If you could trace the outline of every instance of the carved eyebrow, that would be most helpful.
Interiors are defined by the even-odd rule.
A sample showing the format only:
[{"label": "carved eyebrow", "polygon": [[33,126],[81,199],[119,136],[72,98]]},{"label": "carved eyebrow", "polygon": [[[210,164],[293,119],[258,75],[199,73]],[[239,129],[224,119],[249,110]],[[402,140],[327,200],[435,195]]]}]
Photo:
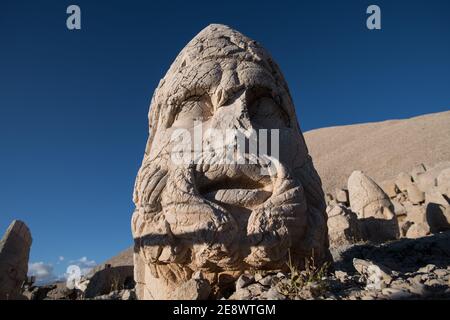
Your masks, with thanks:
[{"label": "carved eyebrow", "polygon": [[[169,127],[171,127],[176,119],[177,119],[178,115],[184,111],[189,112],[189,110],[196,106],[196,105],[201,107],[203,113],[204,112],[210,112],[210,114],[213,114],[213,110],[212,106],[210,102],[209,95],[204,94],[202,95],[192,95],[187,97],[181,101],[177,103],[172,119],[172,120],[169,125]],[[199,104],[195,104],[193,103],[198,103]]]}]

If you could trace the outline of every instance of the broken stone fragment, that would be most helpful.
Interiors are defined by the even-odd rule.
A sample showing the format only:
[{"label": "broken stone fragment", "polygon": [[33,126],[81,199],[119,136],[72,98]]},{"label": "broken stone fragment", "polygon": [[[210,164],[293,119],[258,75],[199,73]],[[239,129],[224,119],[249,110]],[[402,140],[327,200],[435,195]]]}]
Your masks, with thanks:
[{"label": "broken stone fragment", "polygon": [[401,172],[397,177],[395,181],[395,183],[401,192],[406,192],[408,186],[412,184],[412,177],[408,174],[404,172]]},{"label": "broken stone fragment", "polygon": [[255,279],[253,275],[249,274],[242,274],[238,279],[236,282],[236,290],[243,288],[247,286],[252,283],[254,283]]},{"label": "broken stone fragment", "polygon": [[394,207],[394,211],[397,217],[400,216],[404,216],[408,213],[407,212],[404,205],[402,205],[399,201],[394,199],[395,200],[391,200],[392,203]]},{"label": "broken stone fragment", "polygon": [[426,210],[424,206],[419,206],[411,205],[406,207],[408,213],[407,214],[407,220],[412,222],[415,223],[427,223]]},{"label": "broken stone fragment", "polygon": [[370,261],[354,258],[353,261],[353,265],[356,270],[360,274],[365,278],[367,284],[366,287],[367,290],[380,290],[384,288],[392,281],[391,270],[388,268],[380,264],[376,264]]},{"label": "broken stone fragment", "polygon": [[425,201],[425,196],[424,192],[419,189],[415,184],[412,184],[408,186],[406,191],[408,196],[408,199],[414,204],[419,204]]},{"label": "broken stone fragment", "polygon": [[448,198],[450,198],[450,168],[449,168],[442,171],[441,172],[437,178],[437,184],[439,192],[444,195]]},{"label": "broken stone fragment", "polygon": [[414,223],[408,220],[405,220],[400,222],[400,228],[401,236],[403,237],[407,237],[407,233],[409,229]]},{"label": "broken stone fragment", "polygon": [[340,205],[336,205],[334,206],[328,206],[326,210],[327,213],[329,218],[340,215],[344,214],[344,212],[346,209],[344,206]]},{"label": "broken stone fragment", "polygon": [[[442,162],[437,164],[431,168],[426,171],[428,172],[421,174],[418,178],[417,184],[420,189],[425,192],[435,189],[434,187],[439,186],[440,182],[442,185],[442,180],[446,180],[444,172],[444,178],[443,176],[439,182],[438,180],[439,176],[445,171],[450,169],[450,161],[445,161],[447,162]],[[448,179],[447,182],[448,184]]]},{"label": "broken stone fragment", "polygon": [[436,185],[436,177],[437,179],[435,172],[431,171],[428,171],[418,176],[417,179],[416,184],[418,188],[419,189],[423,192],[427,192],[433,189]]},{"label": "broken stone fragment", "polygon": [[28,265],[30,249],[32,242],[31,234],[29,229],[24,222],[15,219],[9,226],[0,242],[0,300],[10,300],[25,299],[25,297],[22,293],[22,286],[27,280]]},{"label": "broken stone fragment", "polygon": [[286,300],[286,296],[285,296],[278,291],[276,287],[271,287],[268,291],[262,294],[261,297],[267,300]]},{"label": "broken stone fragment", "polygon": [[191,279],[186,282],[180,285],[180,287],[175,289],[173,293],[171,298],[175,300],[206,300],[211,292],[211,286],[207,280],[199,279]]},{"label": "broken stone fragment", "polygon": [[430,190],[425,193],[425,203],[428,204],[433,203],[441,206],[446,207],[450,205],[448,200],[435,188]]},{"label": "broken stone fragment", "polygon": [[391,198],[395,198],[399,192],[399,190],[394,180],[387,180],[380,183],[380,186],[385,193]]},{"label": "broken stone fragment", "polygon": [[338,203],[347,204],[348,202],[348,191],[344,189],[336,189],[336,199]]},{"label": "broken stone fragment", "polygon": [[258,281],[261,285],[266,286],[270,286],[272,283],[273,277],[269,275],[263,278]]},{"label": "broken stone fragment", "polygon": [[330,193],[326,193],[325,198],[326,203],[329,204],[333,199],[333,197]]},{"label": "broken stone fragment", "polygon": [[337,246],[354,243],[360,240],[361,238],[359,229],[358,220],[355,214],[345,207],[340,205],[334,207],[329,211],[327,225],[328,227],[330,243],[334,246]]},{"label": "broken stone fragment", "polygon": [[407,228],[406,236],[407,238],[414,239],[424,237],[430,234],[430,228],[427,223],[423,222],[420,222],[416,223],[412,223],[408,229]]},{"label": "broken stone fragment", "polygon": [[86,298],[91,298],[102,295],[108,294],[112,291],[116,291],[124,289],[130,289],[134,287],[133,272],[133,265],[122,265],[112,266],[109,264],[103,264],[96,267],[85,276],[80,283],[80,289],[83,291]]},{"label": "broken stone fragment", "polygon": [[426,168],[424,164],[420,164],[416,166],[411,170],[411,175],[414,181],[417,181],[418,176],[426,172]]}]

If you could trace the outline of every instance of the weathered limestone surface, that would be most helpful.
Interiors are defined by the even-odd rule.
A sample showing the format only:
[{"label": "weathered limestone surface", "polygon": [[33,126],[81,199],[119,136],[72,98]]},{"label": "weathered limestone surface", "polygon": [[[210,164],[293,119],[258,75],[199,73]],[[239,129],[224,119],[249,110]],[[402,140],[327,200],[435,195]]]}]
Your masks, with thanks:
[{"label": "weathered limestone surface", "polygon": [[0,242],[0,300],[7,300],[26,299],[22,294],[22,286],[27,278],[29,254],[32,241],[30,230],[28,228],[22,221],[14,220],[8,228]]},{"label": "weathered limestone surface", "polygon": [[450,197],[450,167],[441,172],[437,178],[437,182],[439,191],[444,195],[446,195],[449,199]]},{"label": "weathered limestone surface", "polygon": [[[329,238],[332,247],[347,242],[354,242],[360,235],[364,241],[366,231],[378,232],[377,238],[386,232],[386,226],[379,225],[379,228],[375,227],[367,229],[369,225],[366,222],[367,210],[372,213],[383,207],[389,216],[392,209],[397,219],[401,237],[412,238],[418,238],[445,231],[450,230],[450,200],[449,196],[450,184],[450,163],[446,161],[432,166],[421,164],[415,166],[409,173],[401,172],[396,179],[383,181],[379,185],[387,196],[383,195],[373,181],[369,184],[373,187],[358,185],[360,177],[356,174],[353,179],[353,200],[350,196],[350,208],[341,203],[338,207],[333,194],[328,195],[327,203]],[[358,215],[357,224],[353,224],[358,228],[347,229],[345,217],[337,214],[354,210]],[[362,215],[361,207],[367,207]],[[388,231],[394,226],[388,223]],[[376,218],[379,222],[385,224],[382,219]],[[354,196],[356,189],[359,193],[357,197]],[[391,209],[389,202],[393,205]]]},{"label": "weathered limestone surface", "polygon": [[[177,297],[176,289],[191,280],[194,272],[201,271],[212,286],[221,285],[217,279],[227,273],[236,276],[250,269],[276,270],[285,268],[289,250],[294,261],[302,267],[307,257],[313,255],[317,264],[329,260],[326,208],[320,179],[314,167],[299,126],[288,87],[278,67],[266,50],[257,43],[238,32],[222,25],[210,25],[199,33],[179,54],[154,93],[149,112],[149,136],[143,161],[136,180],[133,200],[136,206],[132,219],[132,230],[135,241],[135,271],[136,291],[139,299],[169,299]],[[260,174],[265,161],[257,157],[256,164],[216,164],[213,160],[224,153],[214,140],[203,133],[201,142],[214,152],[203,152],[192,165],[173,165],[170,155],[174,142],[170,139],[175,130],[180,128],[192,132],[199,120],[205,133],[207,129],[227,130],[279,129],[280,156],[275,175],[269,176]],[[190,297],[203,297],[200,293]]]},{"label": "weathered limestone surface", "polygon": [[356,214],[342,205],[332,206],[327,207],[328,219],[327,223],[329,232],[329,237],[330,243],[334,246],[349,244],[356,242],[362,238],[359,231],[360,228]]},{"label": "weathered limestone surface", "polygon": [[394,212],[394,207],[388,196],[384,192],[372,179],[360,171],[354,171],[349,178],[348,185],[351,210],[356,213],[359,219],[361,232],[365,239],[379,242],[399,238],[399,227],[397,218]]}]

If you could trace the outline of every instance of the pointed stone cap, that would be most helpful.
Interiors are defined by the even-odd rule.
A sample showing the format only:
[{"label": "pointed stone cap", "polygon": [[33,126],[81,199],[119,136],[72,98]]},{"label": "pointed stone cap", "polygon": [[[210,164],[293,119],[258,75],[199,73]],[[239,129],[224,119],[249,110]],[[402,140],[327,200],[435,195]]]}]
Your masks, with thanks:
[{"label": "pointed stone cap", "polygon": [[384,207],[393,209],[393,206],[389,198],[383,190],[369,177],[361,171],[355,171],[349,176],[348,183],[349,199],[351,208],[353,212],[357,213],[359,218],[367,218],[375,215],[380,208]]},{"label": "pointed stone cap", "polygon": [[22,221],[18,220],[14,220],[10,225],[6,231],[1,241],[2,245],[12,238],[19,239],[27,246],[31,246],[32,240],[31,233],[27,225]]}]

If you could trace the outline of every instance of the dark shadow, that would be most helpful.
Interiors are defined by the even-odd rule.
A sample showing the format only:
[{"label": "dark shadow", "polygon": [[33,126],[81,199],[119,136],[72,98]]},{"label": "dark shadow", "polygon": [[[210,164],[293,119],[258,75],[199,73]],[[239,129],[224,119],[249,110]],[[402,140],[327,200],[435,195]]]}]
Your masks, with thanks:
[{"label": "dark shadow", "polygon": [[[233,235],[227,231],[218,232],[214,230],[205,229],[201,229],[194,232],[188,232],[174,236],[167,234],[149,234],[134,239],[136,244],[143,246],[151,246],[160,247],[177,245],[185,243],[186,245],[210,243],[211,244],[227,244],[230,237],[233,236],[239,238],[239,233]],[[244,246],[257,245],[264,237],[273,238],[272,231],[259,233],[244,237],[240,242],[237,238],[233,242],[239,242],[239,246]]]},{"label": "dark shadow", "polygon": [[110,265],[106,265],[103,269],[96,272],[94,274],[90,279],[89,283],[85,292],[85,298],[92,298],[96,296],[107,294],[113,291],[133,288],[135,284],[133,278],[133,266],[121,266],[111,267]]},{"label": "dark shadow", "polygon": [[434,203],[429,203],[426,208],[426,217],[431,233],[441,232],[442,231],[450,230],[450,226],[444,213],[445,208],[444,208],[438,204]]},{"label": "dark shadow", "polygon": [[404,273],[417,271],[421,267],[425,266],[428,264],[433,264],[440,268],[445,268],[450,265],[450,232],[444,232],[417,239],[402,239],[385,243],[380,245],[370,244],[350,245],[339,252],[335,252],[335,268],[352,274],[356,272],[353,266],[353,258],[368,260],[372,261],[376,264],[384,265],[390,269]]},{"label": "dark shadow", "polygon": [[385,240],[395,240],[398,235],[398,225],[392,220],[381,219],[377,219],[373,217],[364,218],[358,219],[358,223],[360,231],[360,238],[364,241],[369,241],[375,243],[382,243],[387,241]]}]

